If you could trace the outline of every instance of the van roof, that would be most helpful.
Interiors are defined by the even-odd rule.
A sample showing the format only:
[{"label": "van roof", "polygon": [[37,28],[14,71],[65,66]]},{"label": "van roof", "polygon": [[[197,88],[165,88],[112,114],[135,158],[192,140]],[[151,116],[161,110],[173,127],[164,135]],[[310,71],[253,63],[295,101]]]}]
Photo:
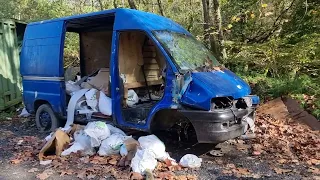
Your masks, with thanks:
[{"label": "van roof", "polygon": [[180,25],[168,18],[151,13],[130,9],[120,8],[116,8],[118,9],[113,9],[84,14],[70,16],[54,19],[35,22],[28,24],[28,26],[38,25],[43,24],[60,21],[70,22],[75,21],[79,21],[83,19],[90,19],[106,17],[111,16],[115,16],[115,20],[113,30],[134,30],[132,29],[140,30],[147,30],[151,31],[156,30],[166,30],[178,32],[186,34],[190,34]]}]

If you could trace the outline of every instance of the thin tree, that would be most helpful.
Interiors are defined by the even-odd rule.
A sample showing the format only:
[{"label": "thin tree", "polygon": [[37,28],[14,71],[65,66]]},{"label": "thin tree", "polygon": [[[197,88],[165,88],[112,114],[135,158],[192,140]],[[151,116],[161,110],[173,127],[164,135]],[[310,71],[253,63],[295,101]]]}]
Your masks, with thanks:
[{"label": "thin tree", "polygon": [[210,46],[211,51],[216,55],[219,60],[220,58],[219,54],[217,48],[217,47],[213,33],[213,30],[211,26],[210,9],[209,10],[210,5],[210,1],[208,0],[202,0],[203,10],[203,16],[204,24],[203,22],[204,35],[204,41],[207,46],[211,45]]},{"label": "thin tree", "polygon": [[116,0],[113,0],[113,4],[114,8],[118,8]]},{"label": "thin tree", "polygon": [[226,51],[224,43],[224,38],[222,26],[222,22],[221,13],[220,4],[219,0],[213,0],[213,7],[214,19],[213,21],[216,27],[217,32],[218,34],[219,52],[221,58],[226,59],[227,57]]},{"label": "thin tree", "polygon": [[128,0],[129,5],[131,9],[137,9],[136,5],[135,4],[134,0]]},{"label": "thin tree", "polygon": [[161,15],[164,16],[165,16],[164,13],[162,5],[161,0],[157,0],[157,2],[159,9]]}]

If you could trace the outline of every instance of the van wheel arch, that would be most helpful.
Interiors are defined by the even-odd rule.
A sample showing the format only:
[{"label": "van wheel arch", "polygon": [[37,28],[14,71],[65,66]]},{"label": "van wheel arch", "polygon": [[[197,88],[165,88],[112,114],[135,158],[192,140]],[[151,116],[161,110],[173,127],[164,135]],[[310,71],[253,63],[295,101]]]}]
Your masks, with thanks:
[{"label": "van wheel arch", "polygon": [[[172,130],[177,129],[176,126],[180,128],[182,133],[189,136],[192,135],[197,135],[194,127],[190,120],[185,116],[181,113],[176,110],[172,109],[164,109],[157,112],[152,119],[150,125],[150,130],[151,132],[162,131]],[[192,134],[185,134],[187,133],[194,133]],[[188,136],[187,139],[189,138]]]}]

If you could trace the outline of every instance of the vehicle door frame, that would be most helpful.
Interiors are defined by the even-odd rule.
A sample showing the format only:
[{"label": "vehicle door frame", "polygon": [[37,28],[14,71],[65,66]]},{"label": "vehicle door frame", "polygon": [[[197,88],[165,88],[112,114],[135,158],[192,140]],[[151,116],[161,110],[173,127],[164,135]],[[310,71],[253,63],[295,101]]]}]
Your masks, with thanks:
[{"label": "vehicle door frame", "polygon": [[[112,38],[112,48],[110,69],[111,83],[112,110],[113,114],[113,122],[119,126],[125,128],[131,129],[135,129],[141,131],[150,131],[151,122],[154,116],[158,111],[166,109],[176,109],[177,105],[173,101],[172,93],[173,81],[175,75],[178,71],[172,61],[170,57],[160,43],[154,36],[152,32],[144,30],[138,29],[129,29],[127,30],[114,30]],[[166,77],[165,90],[163,98],[154,105],[150,111],[145,124],[135,124],[126,122],[122,115],[122,100],[120,92],[120,81],[119,60],[118,55],[119,51],[120,39],[120,34],[123,32],[133,32],[135,31],[142,32],[149,38],[160,51],[164,57],[167,65]]]}]

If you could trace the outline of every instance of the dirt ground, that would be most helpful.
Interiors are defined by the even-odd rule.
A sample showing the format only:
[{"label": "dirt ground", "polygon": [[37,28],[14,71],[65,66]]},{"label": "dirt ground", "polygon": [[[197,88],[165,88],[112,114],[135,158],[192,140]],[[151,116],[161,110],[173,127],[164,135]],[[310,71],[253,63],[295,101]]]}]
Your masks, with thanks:
[{"label": "dirt ground", "polygon": [[[156,179],[217,179],[221,180],[242,179],[320,179],[318,152],[320,147],[319,142],[319,133],[307,130],[310,135],[306,137],[300,141],[310,141],[310,138],[314,138],[313,144],[310,151],[299,146],[295,149],[287,156],[285,149],[277,147],[283,145],[281,140],[289,133],[287,138],[291,138],[294,132],[290,133],[290,128],[284,131],[280,128],[276,128],[278,131],[268,133],[264,132],[264,135],[259,136],[260,131],[268,119],[264,116],[258,114],[258,118],[265,118],[257,123],[258,128],[256,140],[231,140],[216,146],[209,144],[194,144],[182,145],[178,142],[174,143],[167,143],[171,140],[164,140],[170,155],[178,160],[182,154],[189,153],[195,154],[203,159],[201,168],[196,169],[161,167],[158,166],[154,175]],[[14,118],[0,121],[0,180],[31,179],[102,179],[135,179],[130,172],[129,167],[117,167],[116,163],[111,163],[112,159],[105,163],[100,163],[104,160],[98,157],[75,157],[68,159],[64,159],[54,160],[50,165],[40,165],[37,156],[39,151],[44,143],[43,140],[47,134],[37,131],[33,118]],[[273,139],[277,139],[278,145],[270,143]],[[208,152],[218,152],[215,157]],[[271,123],[269,129],[277,126]],[[273,133],[275,137],[268,137]],[[306,144],[300,144],[303,146],[310,146]],[[286,139],[285,142],[294,140]],[[260,140],[266,136],[268,138]]]}]

